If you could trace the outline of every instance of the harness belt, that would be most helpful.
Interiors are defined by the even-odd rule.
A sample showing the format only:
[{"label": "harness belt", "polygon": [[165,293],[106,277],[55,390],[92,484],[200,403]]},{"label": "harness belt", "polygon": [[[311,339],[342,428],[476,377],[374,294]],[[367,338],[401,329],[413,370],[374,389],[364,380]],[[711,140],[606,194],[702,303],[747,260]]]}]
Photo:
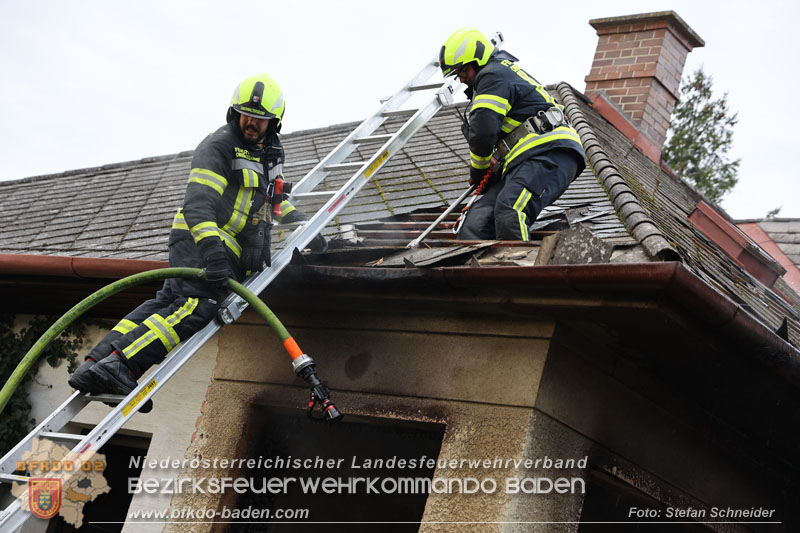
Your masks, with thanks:
[{"label": "harness belt", "polygon": [[562,109],[558,107],[554,106],[546,110],[540,110],[533,116],[526,119],[518,126],[497,142],[494,148],[494,155],[498,160],[506,156],[518,142],[524,137],[530,134],[543,134],[552,131],[556,128],[562,126],[569,125]]}]

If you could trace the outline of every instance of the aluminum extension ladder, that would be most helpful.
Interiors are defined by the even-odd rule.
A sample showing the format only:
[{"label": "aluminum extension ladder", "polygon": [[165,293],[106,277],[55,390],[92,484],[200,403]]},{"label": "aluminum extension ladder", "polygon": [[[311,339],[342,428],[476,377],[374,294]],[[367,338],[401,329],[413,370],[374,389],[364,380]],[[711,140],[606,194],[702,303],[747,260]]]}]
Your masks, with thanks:
[{"label": "aluminum extension ladder", "polygon": [[[243,285],[256,294],[260,294],[291,261],[294,249],[304,249],[317,234],[338,214],[405,143],[443,107],[453,103],[455,92],[463,86],[456,77],[433,83],[429,80],[439,73],[438,59],[434,58],[371,116],[365,120],[293,187],[290,200],[306,198],[329,198],[322,207],[306,222],[293,231],[282,248],[272,258],[272,265],[246,281]],[[68,445],[81,458],[98,451],[223,325],[237,321],[248,304],[234,293],[223,304],[218,317],[177,348],[126,397],[114,395],[86,395],[76,391],[71,396],[0,460],[0,482],[27,482],[28,477],[13,474],[16,464],[31,447],[34,439],[51,439]],[[59,432],[87,405],[94,400],[117,404],[110,413],[85,436]],[[373,134],[388,118],[410,114],[401,107],[418,91],[437,89],[394,134]],[[11,505],[0,513],[0,533],[17,531],[32,514],[22,509],[20,499],[15,499]],[[314,191],[332,171],[353,170],[352,176],[336,191]],[[380,146],[366,161],[345,162],[358,146],[368,144]],[[503,44],[502,34],[498,33],[491,39],[498,48]]]}]

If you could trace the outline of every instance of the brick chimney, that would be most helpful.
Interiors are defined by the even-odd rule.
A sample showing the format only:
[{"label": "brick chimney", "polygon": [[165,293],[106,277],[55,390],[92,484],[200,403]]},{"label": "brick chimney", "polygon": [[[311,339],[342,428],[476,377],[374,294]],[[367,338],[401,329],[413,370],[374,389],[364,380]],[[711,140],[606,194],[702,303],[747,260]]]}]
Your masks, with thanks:
[{"label": "brick chimney", "polygon": [[590,24],[596,29],[599,40],[590,73],[585,79],[586,85],[585,94],[595,102],[604,92],[606,98],[627,116],[634,124],[652,143],[651,149],[656,150],[660,160],[660,150],[665,140],[671,114],[679,97],[679,88],[686,57],[693,48],[704,46],[704,41],[673,11],[660,12],[590,20]]}]

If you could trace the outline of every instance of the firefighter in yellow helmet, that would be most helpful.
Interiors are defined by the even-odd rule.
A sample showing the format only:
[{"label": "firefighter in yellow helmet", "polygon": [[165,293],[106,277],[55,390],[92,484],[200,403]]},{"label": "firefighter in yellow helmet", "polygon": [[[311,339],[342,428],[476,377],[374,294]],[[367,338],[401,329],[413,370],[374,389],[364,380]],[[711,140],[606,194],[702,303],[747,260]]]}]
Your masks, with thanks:
[{"label": "firefighter in yellow helmet", "polygon": [[478,239],[529,240],[529,228],[544,207],[548,206],[564,192],[570,183],[585,167],[585,155],[578,135],[565,116],[563,109],[540,83],[516,64],[517,58],[506,52],[498,50],[481,32],[473,28],[463,28],[451,35],[440,49],[440,66],[445,76],[455,75],[467,86],[466,95],[471,100],[468,125],[464,130],[470,147],[470,183],[479,184],[491,169],[493,177],[483,195],[470,208],[458,235],[458,239]]},{"label": "firefighter in yellow helmet", "polygon": [[[243,80],[236,88],[226,113],[226,124],[205,138],[194,152],[183,204],[175,216],[169,238],[169,264],[173,267],[205,268],[207,280],[167,279],[155,298],[142,304],[119,322],[88,355],[85,363],[78,368],[68,382],[81,392],[127,394],[137,386],[137,380],[150,366],[161,361],[172,348],[201,329],[215,317],[227,292],[228,278],[242,281],[248,273],[259,271],[270,263],[270,220],[273,209],[272,184],[283,175],[284,151],[279,138],[285,107],[284,95],[276,81],[264,73]],[[281,201],[279,222],[294,222],[308,218],[286,201]],[[325,239],[320,234],[310,246],[317,251],[325,248]],[[151,408],[151,404],[142,408],[145,412]]]}]

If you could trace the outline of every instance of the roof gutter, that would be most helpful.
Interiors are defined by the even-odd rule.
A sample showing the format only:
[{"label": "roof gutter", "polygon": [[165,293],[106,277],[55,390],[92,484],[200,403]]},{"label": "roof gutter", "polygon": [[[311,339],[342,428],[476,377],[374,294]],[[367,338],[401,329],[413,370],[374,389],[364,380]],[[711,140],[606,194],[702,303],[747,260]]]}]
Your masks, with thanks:
[{"label": "roof gutter", "polygon": [[[614,291],[663,298],[665,302],[674,304],[688,315],[727,340],[745,347],[764,363],[795,384],[800,384],[800,352],[737,304],[719,292],[678,262],[583,265],[554,265],[530,267],[502,267],[480,268],[452,267],[401,269],[355,267],[301,266],[299,282],[315,282],[353,284],[363,291],[373,286],[439,285],[453,288],[502,287],[548,292],[563,291],[578,293],[590,293]],[[141,272],[167,266],[167,262],[144,260],[10,254],[0,254],[0,275],[53,276],[61,277],[117,279]]]},{"label": "roof gutter", "polygon": [[449,267],[437,269],[443,282],[454,287],[496,286],[521,287],[543,290],[564,290],[581,293],[614,291],[652,296],[664,296],[667,300],[677,304],[710,327],[717,329],[739,331],[743,328],[753,332],[759,332],[765,340],[775,341],[775,345],[800,357],[800,352],[750,315],[741,307],[713,288],[678,262],[655,263],[604,264],[596,265],[560,265],[533,267],[501,267],[468,269]]},{"label": "roof gutter", "polygon": [[503,284],[546,289],[559,287],[567,290],[580,292],[617,291],[660,297],[667,303],[673,304],[710,331],[734,345],[742,346],[764,364],[795,385],[800,385],[800,351],[783,339],[739,305],[715,289],[679,262],[650,263],[523,267],[507,267],[474,269],[442,268],[441,273],[444,282],[457,287],[475,287],[475,283],[488,284],[492,279]]},{"label": "roof gutter", "polygon": [[715,289],[678,262],[657,263],[606,264],[596,265],[570,265],[535,267],[504,267],[473,269],[445,268],[439,269],[444,281],[453,286],[462,287],[473,286],[477,283],[486,284],[491,278],[508,286],[542,288],[560,288],[578,292],[619,291],[654,296],[661,295],[670,302],[677,304],[695,318],[702,320],[705,325],[727,335],[736,337],[745,332],[755,340],[768,344],[778,351],[788,356],[800,357],[800,352],[726,296]]},{"label": "roof gutter", "polygon": [[0,254],[0,275],[52,276],[61,277],[118,279],[142,272],[168,266],[168,262],[147,260],[77,257],[72,257],[48,255],[6,254]]},{"label": "roof gutter", "polygon": [[665,303],[674,305],[694,322],[736,346],[740,346],[790,382],[800,386],[800,351],[783,339],[739,305],[715,289],[678,262],[655,262],[651,263],[493,267],[481,268],[450,267],[403,269],[303,266],[291,282],[300,283],[349,284],[363,292],[382,287],[418,288],[444,286],[457,289],[494,288],[507,288],[516,291],[534,291],[542,293],[565,292],[577,294],[606,293],[611,292],[656,298]]}]

